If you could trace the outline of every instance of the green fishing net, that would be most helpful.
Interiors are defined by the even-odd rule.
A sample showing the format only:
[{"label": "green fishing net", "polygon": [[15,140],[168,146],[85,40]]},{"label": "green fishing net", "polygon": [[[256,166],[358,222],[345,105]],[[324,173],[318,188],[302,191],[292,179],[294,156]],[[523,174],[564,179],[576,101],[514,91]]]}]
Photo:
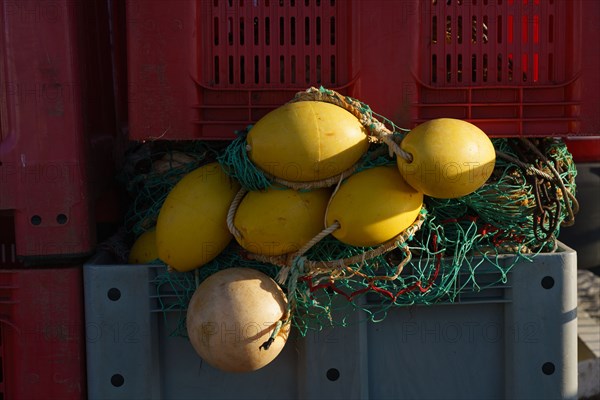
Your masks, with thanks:
[{"label": "green fishing net", "polygon": [[[496,289],[506,284],[510,270],[522,260],[532,261],[538,253],[554,251],[561,224],[570,222],[576,209],[575,192],[576,169],[571,156],[563,142],[553,139],[529,140],[529,147],[520,139],[493,139],[498,156],[494,171],[488,182],[472,194],[457,199],[443,200],[426,197],[420,217],[420,227],[409,232],[392,250],[368,259],[359,259],[372,249],[345,245],[328,235],[295,261],[282,280],[282,267],[251,258],[234,241],[213,261],[195,271],[184,273],[161,271],[154,280],[157,292],[158,307],[164,314],[174,316],[177,322],[170,333],[185,336],[185,312],[188,303],[197,286],[212,273],[229,267],[245,267],[258,269],[281,283],[290,303],[293,324],[301,334],[331,326],[343,326],[356,321],[356,315],[374,322],[382,320],[392,308],[421,304],[426,305],[448,302],[464,301],[486,290],[491,297]],[[238,141],[230,142],[227,146],[195,142],[162,145],[143,150],[122,176],[133,198],[125,224],[135,238],[154,224],[162,203],[169,191],[184,174],[201,165],[218,159],[233,177],[244,179],[248,188],[263,188],[268,179],[256,169],[249,174],[235,169],[245,164],[230,162],[233,153],[241,151],[242,135]],[[374,144],[359,163],[358,170],[395,162],[381,144]],[[152,168],[159,161],[172,160],[174,152],[190,157],[190,162],[172,164],[162,169]],[[340,263],[326,268],[318,268],[318,264],[351,258],[360,260],[349,264]],[[532,142],[538,152],[531,150]]]}]

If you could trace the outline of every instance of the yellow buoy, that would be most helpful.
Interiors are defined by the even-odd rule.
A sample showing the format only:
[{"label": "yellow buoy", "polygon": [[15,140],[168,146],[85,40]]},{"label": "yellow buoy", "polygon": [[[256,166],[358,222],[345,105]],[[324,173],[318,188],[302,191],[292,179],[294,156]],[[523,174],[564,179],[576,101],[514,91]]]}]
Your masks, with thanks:
[{"label": "yellow buoy", "polygon": [[158,258],[158,254],[156,244],[156,232],[155,228],[151,228],[138,237],[131,248],[128,259],[128,264],[145,264]]},{"label": "yellow buoy", "polygon": [[201,266],[215,258],[227,245],[232,237],[227,227],[226,220],[228,209],[235,195],[239,189],[239,184],[231,180],[224,172],[218,163],[211,163],[192,171],[181,179],[168,195],[159,213],[156,229],[156,240],[159,258],[178,271],[189,271]]},{"label": "yellow buoy", "polygon": [[253,253],[274,256],[294,252],[298,250],[320,232],[324,229],[324,218],[327,205],[331,193],[329,189],[320,189],[304,192],[290,189],[270,188],[264,191],[248,192],[239,206],[234,220],[234,224],[243,236],[237,240],[243,248]]},{"label": "yellow buoy", "polygon": [[270,278],[261,272],[248,268],[229,268],[218,272],[210,276],[198,286],[189,303],[186,322],[189,339],[197,353],[211,366],[227,372],[249,372],[262,368],[276,358],[283,348],[287,340],[289,332],[289,324],[283,324],[268,348],[261,347],[270,337],[277,327],[278,322],[286,318],[287,302],[285,295],[279,286]]},{"label": "yellow buoy", "polygon": [[258,121],[250,131],[246,139],[249,146],[249,158],[265,172],[288,181],[301,182],[322,180],[336,175],[351,167],[367,151],[368,145],[366,130],[355,116],[338,106],[320,101],[300,101],[282,106],[272,111]]},{"label": "yellow buoy", "polygon": [[495,150],[492,143],[486,134],[474,125],[465,121],[447,118],[441,118],[428,121],[418,126],[408,133],[399,146],[412,155],[413,159],[411,163],[398,155],[397,164],[401,174],[409,184],[426,195],[437,198],[455,198],[464,196],[473,192],[483,185],[491,175],[495,165]]},{"label": "yellow buoy", "polygon": [[391,239],[406,229],[416,220],[422,205],[423,195],[407,184],[394,166],[380,166],[357,173],[348,178],[334,195],[327,211],[326,223],[330,227],[336,220],[342,226],[332,234],[335,238],[347,244],[355,246],[374,246]]}]

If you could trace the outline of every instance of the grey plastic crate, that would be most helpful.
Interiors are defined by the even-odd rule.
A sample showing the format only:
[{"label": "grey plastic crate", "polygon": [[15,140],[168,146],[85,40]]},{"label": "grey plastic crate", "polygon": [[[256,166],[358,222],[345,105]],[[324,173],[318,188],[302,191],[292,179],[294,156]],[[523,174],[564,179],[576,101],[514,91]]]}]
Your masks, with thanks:
[{"label": "grey plastic crate", "polygon": [[[164,315],[157,309],[156,288],[152,282],[161,267],[153,266],[111,265],[105,254],[99,254],[84,266],[86,314],[88,391],[90,399],[121,399],[308,398],[344,399],[353,398],[393,399],[460,398],[464,399],[505,398],[577,398],[577,382],[576,252],[562,244],[556,253],[538,255],[533,263],[522,261],[510,271],[508,283],[464,296],[455,303],[394,309],[380,323],[359,323],[309,334],[305,338],[293,334],[283,351],[275,361],[259,371],[243,374],[223,373],[202,362],[185,337],[168,337],[178,316],[175,312]],[[503,262],[510,262],[510,255]]]}]

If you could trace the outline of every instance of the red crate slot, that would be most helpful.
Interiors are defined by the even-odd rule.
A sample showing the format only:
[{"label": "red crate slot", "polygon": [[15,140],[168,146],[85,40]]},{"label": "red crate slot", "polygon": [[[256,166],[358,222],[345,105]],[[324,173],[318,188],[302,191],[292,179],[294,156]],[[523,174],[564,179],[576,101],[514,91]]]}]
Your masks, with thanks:
[{"label": "red crate slot", "polygon": [[30,399],[86,399],[85,354],[82,277],[81,265],[67,268],[0,270],[0,398],[7,400]]},{"label": "red crate slot", "polygon": [[83,7],[83,3],[64,0],[49,2],[0,0],[0,187],[0,210],[9,211],[14,219],[13,227],[16,239],[16,255],[23,257],[83,256],[90,253],[95,245],[95,229],[93,217],[94,198],[114,179],[112,159],[116,127],[112,86],[107,5],[102,1],[93,1]]},{"label": "red crate slot", "polygon": [[351,11],[353,3],[349,1],[243,1],[213,0],[209,1],[178,1],[165,8],[160,1],[129,1],[127,6],[129,89],[129,128],[132,139],[160,138],[167,139],[220,139],[233,137],[234,130],[242,128],[288,100],[298,91],[315,84],[329,87],[349,94],[357,72],[352,65]]},{"label": "red crate slot", "polygon": [[470,120],[493,136],[557,136],[597,134],[600,130],[600,80],[597,73],[600,44],[595,40],[594,21],[600,18],[600,3],[581,0],[396,0],[347,1],[333,0],[271,0],[267,1],[191,0],[174,2],[167,10],[157,1],[133,0],[126,3],[129,115],[130,139],[220,139],[232,137],[234,129],[240,129],[289,99],[297,90],[322,85],[359,98],[400,126],[411,127],[427,119],[446,116]]}]

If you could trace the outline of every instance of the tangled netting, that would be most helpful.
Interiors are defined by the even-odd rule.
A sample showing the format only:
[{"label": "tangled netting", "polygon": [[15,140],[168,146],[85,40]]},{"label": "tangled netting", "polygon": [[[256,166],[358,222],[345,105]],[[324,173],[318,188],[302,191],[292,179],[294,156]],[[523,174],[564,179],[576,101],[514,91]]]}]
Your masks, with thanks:
[{"label": "tangled netting", "polygon": [[174,142],[166,141],[156,141],[139,144],[128,151],[125,164],[117,178],[131,197],[130,204],[126,214],[124,226],[127,233],[137,237],[155,225],[161,207],[169,192],[184,175],[201,165],[214,161],[226,145],[219,142],[187,141]]},{"label": "tangled netting", "polygon": [[[246,252],[233,241],[216,259],[195,271],[186,273],[160,272],[155,279],[159,309],[166,314],[177,313],[177,324],[172,330],[172,335],[185,335],[185,310],[197,286],[212,273],[230,267],[245,267],[258,269],[278,281],[288,296],[292,323],[303,336],[310,330],[356,323],[358,314],[371,321],[381,321],[393,307],[465,301],[489,289],[489,296],[506,284],[510,270],[522,260],[532,261],[538,253],[555,251],[560,227],[571,224],[577,211],[575,196],[575,165],[564,143],[557,139],[493,139],[497,154],[495,169],[486,184],[473,193],[458,199],[442,200],[427,197],[417,220],[404,232],[383,245],[373,248],[354,247],[342,243],[326,232],[307,248],[292,257],[264,257]],[[161,206],[168,192],[183,175],[192,169],[216,159],[247,189],[267,188],[273,181],[256,169],[245,175],[239,166],[249,162],[242,149],[244,134],[226,146],[196,142],[156,145],[137,156],[123,175],[134,198],[127,219],[127,228],[136,237],[154,224]],[[365,156],[353,168],[353,172],[395,162],[388,154],[388,143],[375,141]],[[163,169],[157,169],[153,166],[161,160],[172,163]],[[401,139],[403,131],[395,129],[391,134]],[[174,157],[182,161],[173,165]]]}]

